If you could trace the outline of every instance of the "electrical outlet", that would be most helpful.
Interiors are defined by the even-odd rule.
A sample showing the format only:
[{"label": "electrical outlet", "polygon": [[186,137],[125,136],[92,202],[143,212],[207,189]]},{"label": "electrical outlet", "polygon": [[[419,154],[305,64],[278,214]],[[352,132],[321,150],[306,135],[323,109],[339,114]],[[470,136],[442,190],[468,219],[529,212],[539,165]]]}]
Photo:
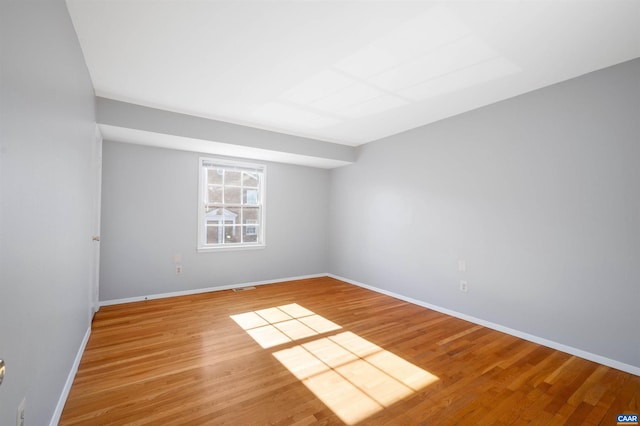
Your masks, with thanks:
[{"label": "electrical outlet", "polygon": [[176,275],[178,275],[182,274],[183,270],[182,265],[176,265],[175,267],[175,271]]},{"label": "electrical outlet", "polygon": [[22,399],[22,400],[18,407],[16,414],[16,426],[24,426],[25,424],[25,413],[26,401],[26,397]]},{"label": "electrical outlet", "polygon": [[468,284],[466,280],[460,280],[460,284],[459,288],[461,292],[466,293],[468,292]]}]

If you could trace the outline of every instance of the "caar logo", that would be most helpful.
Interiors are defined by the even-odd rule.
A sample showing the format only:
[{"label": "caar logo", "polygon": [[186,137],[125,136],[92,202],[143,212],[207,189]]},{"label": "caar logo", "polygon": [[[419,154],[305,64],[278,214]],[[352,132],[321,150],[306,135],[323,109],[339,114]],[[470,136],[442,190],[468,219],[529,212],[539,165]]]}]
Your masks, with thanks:
[{"label": "caar logo", "polygon": [[638,425],[638,415],[636,414],[620,414],[618,415],[617,416],[617,424],[620,425]]}]

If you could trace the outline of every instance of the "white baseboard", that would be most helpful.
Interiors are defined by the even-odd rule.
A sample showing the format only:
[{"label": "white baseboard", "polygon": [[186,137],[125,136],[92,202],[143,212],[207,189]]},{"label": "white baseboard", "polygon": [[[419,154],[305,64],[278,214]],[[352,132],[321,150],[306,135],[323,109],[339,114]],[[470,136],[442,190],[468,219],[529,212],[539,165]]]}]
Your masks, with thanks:
[{"label": "white baseboard", "polygon": [[290,281],[328,276],[345,282],[414,304],[496,330],[526,340],[582,358],[636,375],[640,377],[640,367],[635,366],[595,354],[560,343],[478,318],[419,300],[362,283],[329,273],[317,274],[269,280],[190,290],[111,300],[99,302],[99,306],[105,306],[133,302],[186,295],[225,290],[249,286],[255,286]]},{"label": "white baseboard", "polygon": [[58,425],[62,413],[70,391],[81,360],[90,336],[91,334],[91,326],[90,324],[81,343],[72,366],[60,396],[55,410],[50,422],[50,426],[54,426]]},{"label": "white baseboard", "polygon": [[322,274],[317,274],[294,277],[290,277],[263,281],[242,283],[238,284],[204,288],[172,292],[149,295],[103,301],[98,302],[100,307],[105,306],[134,302],[157,299],[181,296],[203,293],[226,290],[250,286],[255,286],[271,284],[283,282],[299,280],[330,276],[326,273],[320,273]]},{"label": "white baseboard", "polygon": [[540,337],[468,315],[399,294],[375,287],[342,277],[331,274],[327,274],[327,276],[401,300],[436,311],[474,323],[489,328],[566,353],[639,376],[640,376],[640,367],[638,367],[608,358]]}]

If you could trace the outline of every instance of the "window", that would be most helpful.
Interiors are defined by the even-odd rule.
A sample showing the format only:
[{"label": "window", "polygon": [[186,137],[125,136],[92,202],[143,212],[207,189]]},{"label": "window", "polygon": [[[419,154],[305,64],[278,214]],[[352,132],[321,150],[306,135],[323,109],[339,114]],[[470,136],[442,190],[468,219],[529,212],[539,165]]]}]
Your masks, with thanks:
[{"label": "window", "polygon": [[202,251],[223,249],[244,248],[258,248],[264,246],[264,185],[266,168],[262,165],[235,162],[210,158],[200,158],[200,177],[198,219],[198,250]]}]

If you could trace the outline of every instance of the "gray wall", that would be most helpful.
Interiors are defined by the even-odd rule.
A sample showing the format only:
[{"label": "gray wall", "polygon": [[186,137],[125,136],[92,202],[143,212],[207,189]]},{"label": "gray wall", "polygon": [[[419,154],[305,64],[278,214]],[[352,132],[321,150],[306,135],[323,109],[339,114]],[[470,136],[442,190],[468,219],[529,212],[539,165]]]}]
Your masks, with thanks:
[{"label": "gray wall", "polygon": [[[639,298],[640,292],[640,60],[635,60],[363,146],[356,164],[331,171],[329,270],[337,275],[636,366],[640,366]],[[468,294],[458,291],[460,279],[468,280]],[[458,272],[458,259],[467,261],[467,272]]]},{"label": "gray wall", "polygon": [[[105,141],[103,152],[103,171],[100,300],[104,301],[314,274],[327,272],[327,230],[329,174],[327,170],[267,162],[266,187],[266,249],[198,253],[196,249],[197,221],[198,154],[136,145]],[[175,275],[174,257],[177,253],[182,257],[183,274]]]},{"label": "gray wall", "polygon": [[90,283],[92,244],[93,206],[97,176],[92,157],[95,124],[94,94],[81,51],[64,2],[60,0],[46,1],[2,1],[0,9],[0,291],[0,357],[7,361],[7,375],[0,389],[0,425],[15,425],[17,404],[26,396],[26,425],[49,424],[82,340],[90,324]]}]

